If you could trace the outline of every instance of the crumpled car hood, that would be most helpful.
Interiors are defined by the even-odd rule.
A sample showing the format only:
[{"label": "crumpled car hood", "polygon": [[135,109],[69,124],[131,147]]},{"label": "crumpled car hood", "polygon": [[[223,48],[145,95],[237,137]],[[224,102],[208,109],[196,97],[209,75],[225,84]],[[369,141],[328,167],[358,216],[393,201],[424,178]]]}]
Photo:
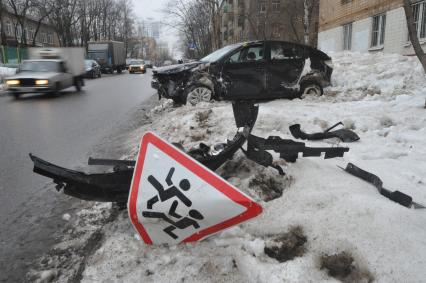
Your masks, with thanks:
[{"label": "crumpled car hood", "polygon": [[168,66],[160,67],[153,70],[154,75],[159,74],[174,74],[179,73],[184,71],[193,69],[202,64],[202,62],[198,61],[197,62],[193,62],[189,63],[172,65]]}]

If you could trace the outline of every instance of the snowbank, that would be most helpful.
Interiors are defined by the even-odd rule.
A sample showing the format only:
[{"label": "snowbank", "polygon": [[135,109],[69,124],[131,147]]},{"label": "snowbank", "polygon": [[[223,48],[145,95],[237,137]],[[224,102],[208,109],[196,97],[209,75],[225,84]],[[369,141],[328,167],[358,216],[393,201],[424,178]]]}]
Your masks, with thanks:
[{"label": "snowbank", "polygon": [[[337,168],[351,162],[380,176],[386,188],[411,194],[416,202],[426,204],[426,149],[424,145],[426,134],[426,118],[424,104],[426,79],[415,59],[397,55],[333,53],[335,68],[333,85],[322,98],[310,97],[303,100],[281,100],[260,104],[260,111],[254,134],[261,136],[277,135],[286,138],[292,138],[287,127],[298,122],[306,132],[320,131],[339,121],[344,121],[346,126],[355,130],[362,139],[357,143],[345,144],[332,140],[306,143],[311,146],[349,146],[351,151],[343,158],[325,160],[318,158],[301,158],[294,165],[279,161],[287,173],[285,177],[279,176],[274,169],[265,168],[247,160],[240,152],[217,173],[263,204],[264,212],[260,217],[211,237],[198,244],[165,247],[147,246],[136,236],[125,211],[119,214],[118,219],[105,227],[105,242],[89,259],[82,278],[83,282],[333,282],[346,282],[423,282],[426,277],[426,211],[408,209],[392,202],[378,194],[374,187]],[[146,130],[153,131],[169,141],[183,143],[188,149],[201,143],[214,144],[234,136],[236,130],[231,105],[225,101],[191,107],[174,108],[170,101],[164,101],[150,113],[152,124],[137,129],[129,139],[137,141]],[[347,262],[343,272],[336,274],[329,265],[330,259],[337,258],[338,263]],[[271,250],[291,257],[276,259],[271,257]],[[134,157],[139,149],[135,146],[129,150],[129,156]],[[349,256],[350,260],[343,260],[342,253]],[[269,194],[272,188],[276,194]]]},{"label": "snowbank", "polygon": [[337,100],[357,100],[369,97],[373,99],[379,99],[375,94],[380,94],[380,99],[392,99],[398,95],[405,94],[410,95],[410,94],[422,92],[426,85],[425,75],[421,65],[418,61],[417,57],[407,57],[396,54],[374,53],[355,53],[346,52],[342,53],[332,53],[330,54],[333,59],[334,69],[332,80],[333,87],[329,88],[329,93],[334,94],[338,94]]},{"label": "snowbank", "polygon": [[5,86],[4,88],[3,82],[4,78],[14,75],[16,73],[16,69],[12,68],[2,67],[0,67],[0,92],[4,90]]}]

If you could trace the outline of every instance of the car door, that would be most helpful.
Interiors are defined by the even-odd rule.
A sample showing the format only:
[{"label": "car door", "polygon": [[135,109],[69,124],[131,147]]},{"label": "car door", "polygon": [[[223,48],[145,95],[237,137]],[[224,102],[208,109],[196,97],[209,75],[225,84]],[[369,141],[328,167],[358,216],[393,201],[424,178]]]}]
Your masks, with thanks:
[{"label": "car door", "polygon": [[271,97],[288,97],[293,96],[298,93],[299,89],[298,82],[305,65],[305,56],[303,48],[297,45],[285,42],[270,42],[269,45],[270,55],[268,59],[267,70],[267,84],[268,92]]},{"label": "car door", "polygon": [[222,70],[222,78],[226,85],[226,93],[223,98],[240,99],[262,99],[266,91],[265,47],[262,42],[244,47],[233,53],[224,62]]}]

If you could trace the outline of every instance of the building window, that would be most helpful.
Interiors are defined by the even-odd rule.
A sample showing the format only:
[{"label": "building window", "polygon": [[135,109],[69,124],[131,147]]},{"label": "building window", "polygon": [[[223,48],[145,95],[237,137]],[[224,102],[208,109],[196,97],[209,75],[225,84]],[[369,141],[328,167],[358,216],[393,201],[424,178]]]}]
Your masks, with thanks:
[{"label": "building window", "polygon": [[28,34],[27,35],[29,40],[32,40],[34,37],[34,28],[30,27],[28,31]]},{"label": "building window", "polygon": [[341,0],[341,4],[344,5],[352,2],[352,0]]},{"label": "building window", "polygon": [[351,50],[352,40],[352,23],[350,23],[343,26],[343,50]]},{"label": "building window", "polygon": [[16,33],[18,38],[20,39],[22,35],[22,28],[19,24],[17,27],[17,33]]},{"label": "building window", "polygon": [[245,20],[244,16],[239,16],[238,19],[238,27],[240,27],[244,28],[244,24]]},{"label": "building window", "polygon": [[381,14],[373,17],[372,28],[372,34],[371,47],[374,47],[383,46],[385,37],[386,18],[386,14]]},{"label": "building window", "polygon": [[47,40],[49,44],[53,44],[53,34],[49,33],[47,35]]},{"label": "building window", "polygon": [[6,25],[6,35],[9,36],[13,36],[13,29],[12,24],[11,22],[7,22]]},{"label": "building window", "polygon": [[426,1],[422,1],[422,2],[417,3],[412,6],[414,19],[415,24],[417,32],[419,39],[423,39],[426,38]]},{"label": "building window", "polygon": [[47,43],[47,34],[45,33],[41,33],[41,42],[43,43]]},{"label": "building window", "polygon": [[259,4],[259,11],[262,13],[266,13],[267,7],[266,1],[261,1]]},{"label": "building window", "polygon": [[275,22],[272,26],[272,37],[275,38],[280,38],[280,33],[281,29],[280,24],[276,23]]},{"label": "building window", "polygon": [[275,12],[280,12],[280,7],[281,1],[279,0],[272,0],[272,11]]}]

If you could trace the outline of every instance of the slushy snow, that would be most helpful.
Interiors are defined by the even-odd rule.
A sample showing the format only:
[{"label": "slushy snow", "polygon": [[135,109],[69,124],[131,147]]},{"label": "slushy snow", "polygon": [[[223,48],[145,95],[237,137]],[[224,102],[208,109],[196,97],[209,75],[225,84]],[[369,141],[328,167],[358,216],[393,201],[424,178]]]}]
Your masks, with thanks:
[{"label": "slushy snow", "polygon": [[[357,271],[357,276],[339,279],[346,282],[424,282],[426,277],[426,211],[405,208],[381,196],[373,186],[339,169],[350,162],[381,177],[387,190],[399,190],[412,196],[416,202],[426,204],[426,149],[424,145],[426,136],[426,111],[423,107],[426,94],[426,78],[416,58],[385,54],[331,53],[334,60],[333,84],[322,97],[307,97],[302,100],[278,100],[261,104],[254,134],[262,137],[275,136],[292,139],[289,130],[290,125],[300,123],[305,132],[319,132],[340,121],[359,134],[361,141],[345,145],[335,139],[305,143],[312,147],[333,146],[348,146],[351,150],[342,158],[326,160],[322,158],[300,158],[294,165],[275,158],[288,174],[284,177],[279,175],[275,169],[265,168],[250,161],[240,152],[230,161],[216,172],[262,204],[265,212],[255,219],[212,236],[199,243],[171,246],[148,246],[136,235],[125,210],[115,220],[104,227],[104,242],[88,260],[82,278],[82,282],[339,282],[323,265],[324,256],[345,253],[350,255],[353,261],[348,268],[349,272]],[[236,131],[231,105],[227,102],[206,103],[193,107],[174,107],[170,101],[163,101],[150,113],[152,123],[136,130],[129,139],[134,142],[128,157],[135,157],[138,151],[137,144],[144,132],[152,131],[170,142],[179,142],[187,148],[195,147],[201,142],[212,145],[233,137]],[[264,248],[276,239],[296,228],[301,230],[306,240],[300,252],[294,258],[281,262],[267,255]],[[278,195],[264,196],[259,179],[272,186],[280,186]]]}]

